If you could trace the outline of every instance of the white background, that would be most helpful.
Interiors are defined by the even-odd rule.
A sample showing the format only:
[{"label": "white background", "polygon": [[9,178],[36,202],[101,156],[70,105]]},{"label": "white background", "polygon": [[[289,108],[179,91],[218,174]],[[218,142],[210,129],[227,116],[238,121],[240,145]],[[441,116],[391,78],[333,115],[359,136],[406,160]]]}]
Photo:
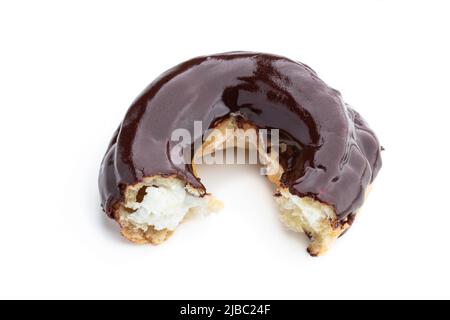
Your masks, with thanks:
[{"label": "white background", "polygon": [[[225,298],[450,298],[450,270],[449,143],[450,6],[447,1],[229,1],[1,1],[0,8],[0,137],[1,144],[0,298]],[[101,213],[97,185],[98,169],[108,141],[134,98],[160,73],[180,62],[195,56],[234,50],[251,50],[281,54],[306,63],[314,68],[325,81],[342,92],[346,100],[367,119],[386,149],[383,155],[384,165],[361,215],[353,227],[323,258],[311,258],[305,253],[306,241],[303,236],[286,231],[278,220],[271,187],[254,167],[202,167],[200,173],[209,191],[225,202],[226,208],[219,214],[196,218],[184,223],[168,242],[158,247],[132,245],[121,238],[116,225]]]}]

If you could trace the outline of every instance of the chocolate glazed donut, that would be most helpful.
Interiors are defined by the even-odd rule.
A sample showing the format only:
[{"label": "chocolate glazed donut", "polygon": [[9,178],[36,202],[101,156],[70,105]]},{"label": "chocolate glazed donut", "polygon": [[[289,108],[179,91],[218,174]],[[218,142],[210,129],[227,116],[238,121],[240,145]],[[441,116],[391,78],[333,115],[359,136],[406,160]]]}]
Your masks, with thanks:
[{"label": "chocolate glazed donut", "polygon": [[[171,136],[175,129],[185,129],[194,135],[194,121],[202,121],[205,135],[208,129],[223,127],[249,127],[255,129],[279,129],[280,143],[286,147],[279,154],[280,175],[274,181],[277,186],[275,198],[280,208],[282,221],[293,230],[306,233],[312,241],[308,249],[311,255],[322,255],[332,242],[350,226],[381,166],[380,145],[375,135],[359,114],[344,103],[339,92],[327,86],[312,69],[305,65],[280,56],[247,52],[233,52],[195,58],[168,70],[146,88],[131,106],[110,144],[101,167],[99,182],[103,210],[121,225],[123,235],[137,243],[158,243],[165,240],[188,211],[200,208],[212,211],[218,204],[207,192],[191,164],[176,164],[169,151],[180,141],[172,141]],[[175,193],[177,200],[176,208],[161,208],[157,201],[168,201]],[[174,216],[178,217],[175,222],[167,224]]]}]

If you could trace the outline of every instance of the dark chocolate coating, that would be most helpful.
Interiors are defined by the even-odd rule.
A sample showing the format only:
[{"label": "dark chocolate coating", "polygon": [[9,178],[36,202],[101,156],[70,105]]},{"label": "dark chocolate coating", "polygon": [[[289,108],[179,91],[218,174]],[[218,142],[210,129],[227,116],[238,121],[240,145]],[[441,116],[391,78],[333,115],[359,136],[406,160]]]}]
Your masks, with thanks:
[{"label": "dark chocolate coating", "polygon": [[339,92],[327,86],[312,69],[305,65],[283,57],[259,53],[233,52],[217,55],[194,58],[167,71],[146,88],[131,106],[110,144],[101,167],[99,182],[103,210],[112,217],[114,205],[123,200],[126,187],[141,181],[145,177],[157,175],[176,175],[194,187],[205,191],[204,187],[194,174],[190,165],[176,166],[171,159],[169,149],[179,141],[171,141],[171,135],[174,129],[183,128],[193,133],[194,121],[203,121],[204,130],[212,128],[220,121],[232,115],[259,128],[280,129],[280,140],[289,146],[279,157],[284,171],[281,181],[282,186],[288,187],[291,193],[300,196],[308,196],[334,207],[337,217],[341,221],[362,206],[366,189],[376,176],[381,166],[380,145],[375,135],[358,113],[344,103]]}]

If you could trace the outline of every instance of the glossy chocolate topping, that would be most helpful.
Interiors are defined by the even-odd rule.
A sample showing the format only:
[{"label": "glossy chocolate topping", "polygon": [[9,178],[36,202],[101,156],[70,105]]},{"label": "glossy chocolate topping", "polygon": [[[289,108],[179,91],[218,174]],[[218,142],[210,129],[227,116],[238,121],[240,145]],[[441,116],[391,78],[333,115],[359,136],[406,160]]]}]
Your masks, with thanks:
[{"label": "glossy chocolate topping", "polygon": [[188,129],[193,135],[194,121],[202,121],[204,130],[212,128],[220,121],[231,116],[254,125],[259,128],[280,129],[280,141],[288,146],[280,155],[280,162],[284,170],[281,182],[292,194],[312,197],[317,200],[333,206],[340,221],[355,212],[363,203],[366,189],[376,176],[381,166],[380,145],[375,135],[358,113],[344,103],[339,92],[329,87],[307,66],[283,57],[258,53],[235,52],[204,57],[194,58],[167,71],[146,88],[131,106],[110,144],[101,167],[99,183],[103,209],[112,217],[114,204],[123,200],[125,187],[142,181],[144,177],[159,175],[176,175],[194,187],[205,191],[204,187],[195,175],[190,165],[177,165],[171,160],[170,149],[180,141],[171,141],[172,132],[178,128]]}]

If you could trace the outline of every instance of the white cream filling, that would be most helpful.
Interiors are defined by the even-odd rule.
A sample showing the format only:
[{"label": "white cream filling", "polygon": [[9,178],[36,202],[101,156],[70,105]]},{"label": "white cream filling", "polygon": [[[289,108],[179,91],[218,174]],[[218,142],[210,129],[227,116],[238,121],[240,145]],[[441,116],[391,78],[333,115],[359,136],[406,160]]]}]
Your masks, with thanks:
[{"label": "white cream filling", "polygon": [[152,226],[157,230],[164,230],[162,229],[174,230],[178,226],[185,216],[191,210],[198,212],[207,212],[208,201],[202,198],[189,194],[183,186],[179,184],[174,184],[169,186],[151,186],[146,188],[146,194],[141,202],[130,202],[127,207],[136,211],[127,216],[127,220],[131,221],[135,226],[146,231],[148,226]]},{"label": "white cream filling", "polygon": [[303,216],[303,217],[313,229],[317,229],[320,225],[320,223],[326,216],[321,209],[316,208],[312,207],[311,206],[306,204],[304,200],[301,198],[296,197],[292,199],[293,204],[295,204],[300,210]]},{"label": "white cream filling", "polygon": [[309,198],[304,198],[292,195],[287,190],[281,190],[281,194],[285,200],[279,203],[281,209],[285,212],[290,212],[292,217],[297,217],[308,224],[311,229],[318,232],[322,229],[323,223],[326,219],[332,218],[334,214],[330,206],[323,205],[315,201],[313,201]]}]

